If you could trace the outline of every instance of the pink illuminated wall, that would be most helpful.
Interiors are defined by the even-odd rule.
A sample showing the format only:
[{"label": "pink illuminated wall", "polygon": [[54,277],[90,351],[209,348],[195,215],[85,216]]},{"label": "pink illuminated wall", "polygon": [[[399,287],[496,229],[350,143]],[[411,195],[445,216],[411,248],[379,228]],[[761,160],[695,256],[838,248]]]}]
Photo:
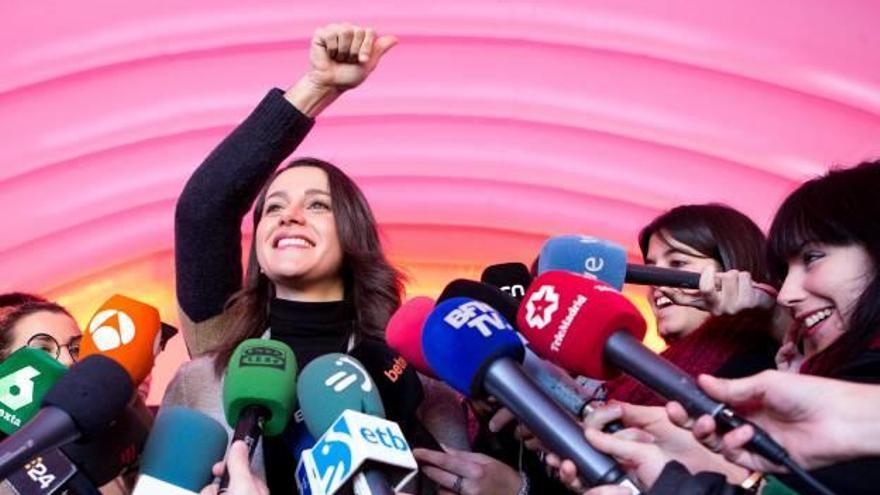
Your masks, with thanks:
[{"label": "pink illuminated wall", "polygon": [[[321,119],[300,152],[337,162],[361,183],[380,220],[392,258],[410,273],[409,294],[435,294],[452,277],[477,276],[487,263],[531,260],[545,237],[570,232],[589,233],[628,245],[635,257],[635,232],[660,211],[683,202],[723,201],[743,210],[765,227],[779,201],[799,181],[836,164],[848,164],[880,154],[880,3],[868,0],[738,1],[551,0],[515,1],[233,1],[48,1],[0,3],[0,268],[0,291],[15,289],[47,293],[70,307],[83,324],[106,297],[118,291],[158,305],[166,321],[176,321],[173,290],[173,207],[184,182],[203,157],[253,107],[269,87],[290,85],[305,67],[308,39],[315,26],[336,20],[366,23],[402,39],[367,84],[338,102]],[[179,338],[161,360],[151,401],[158,401],[165,383],[185,354]],[[643,305],[640,291],[631,294]]]}]

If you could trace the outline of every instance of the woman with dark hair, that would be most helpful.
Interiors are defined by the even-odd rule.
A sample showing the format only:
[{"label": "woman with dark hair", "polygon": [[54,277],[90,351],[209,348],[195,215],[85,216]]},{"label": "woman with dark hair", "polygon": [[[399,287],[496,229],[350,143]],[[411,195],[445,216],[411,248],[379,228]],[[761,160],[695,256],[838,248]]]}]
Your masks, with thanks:
[{"label": "woman with dark hair", "polygon": [[786,199],[777,213],[770,230],[768,256],[772,273],[782,284],[778,301],[794,318],[795,324],[787,335],[780,359],[783,365],[799,372],[854,381],[880,382],[880,276],[880,203],[875,199],[880,183],[880,161],[860,164],[854,168],[830,171],[826,176],[806,182]]},{"label": "woman with dark hair", "polygon": [[[831,171],[824,176],[806,182],[788,196],[779,209],[770,228],[767,253],[770,271],[781,286],[777,302],[794,320],[778,359],[781,368],[789,371],[867,383],[880,383],[880,225],[880,203],[875,199],[880,186],[880,161],[863,163],[853,168]],[[735,493],[722,477],[703,473],[696,479],[667,452],[645,445],[637,445],[632,431],[626,437],[591,431],[587,435],[599,449],[617,456],[631,454],[627,460],[647,485],[655,484],[653,493],[681,493],[685,486],[693,493]],[[769,467],[767,462],[742,450],[754,434],[750,427],[743,427],[727,434],[723,440],[716,434],[714,421],[709,416],[692,423],[681,406],[674,403],[667,407],[671,419],[680,426],[692,428],[696,438],[715,451],[723,450],[727,458],[751,467]],[[876,493],[880,477],[880,461],[875,457],[836,464],[812,471],[812,475],[835,493],[858,494]],[[800,494],[816,493],[789,473],[777,477]],[[574,484],[574,470],[567,464],[564,478]]]},{"label": "woman with dark hair", "polygon": [[[669,345],[662,355],[692,375],[706,373],[728,378],[744,377],[774,367],[774,356],[778,347],[773,337],[774,322],[773,299],[766,293],[775,292],[768,284],[770,277],[764,255],[765,239],[755,222],[736,210],[720,204],[681,205],[665,213],[646,226],[639,235],[639,243],[646,265],[701,272],[701,289],[693,290],[651,287],[649,302],[656,318],[658,331]],[[608,398],[643,405],[663,405],[666,401],[628,376],[607,383]]]},{"label": "woman with dark hair", "polygon": [[[311,70],[286,92],[273,88],[258,106],[207,158],[191,177],[179,199],[175,217],[177,286],[183,333],[193,360],[180,369],[168,389],[162,405],[181,405],[201,409],[225,424],[221,403],[221,378],[233,351],[244,339],[261,337],[282,341],[292,348],[300,370],[322,354],[350,351],[361,342],[383,345],[386,322],[401,303],[402,277],[385,258],[370,207],[356,184],[337,167],[317,159],[298,159],[276,171],[280,163],[297,147],[313,125],[313,119],[344,91],[360,85],[397,40],[389,36],[377,37],[373,31],[341,23],[316,30],[310,49]],[[296,460],[306,432],[300,415],[294,415],[284,435],[265,439],[255,453],[254,468],[259,477],[265,477],[271,493],[294,493]],[[452,390],[433,384],[418,412],[418,418],[443,444],[466,448],[466,430]],[[240,223],[254,200],[253,221],[254,232],[242,287]]]},{"label": "woman with dark hair", "polygon": [[8,293],[0,295],[0,361],[4,360],[15,351],[23,347],[33,347],[44,351],[67,367],[71,366],[78,357],[82,335],[77,323],[66,309],[39,296],[23,293]]}]

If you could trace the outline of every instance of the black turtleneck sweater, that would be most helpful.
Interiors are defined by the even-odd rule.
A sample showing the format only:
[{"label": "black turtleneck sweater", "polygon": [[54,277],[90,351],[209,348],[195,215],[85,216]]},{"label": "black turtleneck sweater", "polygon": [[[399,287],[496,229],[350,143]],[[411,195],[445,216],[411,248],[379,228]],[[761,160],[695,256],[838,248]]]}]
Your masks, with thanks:
[{"label": "black turtleneck sweater", "polygon": [[[314,359],[324,354],[338,352],[345,353],[348,349],[348,343],[354,326],[354,311],[352,305],[347,301],[327,302],[303,302],[274,299],[270,306],[270,335],[272,339],[286,343],[293,351],[296,357],[299,371],[303,369]],[[297,438],[304,434],[305,426],[301,421],[296,421],[300,414],[296,414],[283,435],[265,438],[263,444],[267,484],[272,494],[296,494],[295,468],[298,461],[295,455]]]},{"label": "black turtleneck sweater", "polygon": [[290,346],[296,356],[298,369],[302,370],[315,358],[331,352],[347,352],[349,339],[354,328],[354,309],[350,303],[345,301],[325,302],[304,302],[275,299],[270,304],[270,318],[271,338],[285,343]]}]

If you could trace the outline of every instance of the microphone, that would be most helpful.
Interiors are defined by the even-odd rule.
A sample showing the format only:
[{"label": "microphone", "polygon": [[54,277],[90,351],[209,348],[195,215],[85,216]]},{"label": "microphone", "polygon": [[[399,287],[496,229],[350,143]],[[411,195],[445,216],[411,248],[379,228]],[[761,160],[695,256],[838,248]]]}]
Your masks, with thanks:
[{"label": "microphone", "polygon": [[121,416],[105,431],[89,442],[73,442],[60,449],[93,486],[99,487],[108,483],[127,470],[137,466],[147,440],[153,421],[149,411],[142,403],[129,405]]},{"label": "microphone", "polygon": [[415,420],[416,412],[424,398],[424,391],[421,383],[415,371],[406,360],[383,343],[375,340],[364,339],[355,348],[350,351],[349,355],[358,361],[362,365],[377,387],[385,413],[385,418],[398,423],[405,427],[410,426]]},{"label": "microphone", "polygon": [[88,324],[81,343],[81,359],[96,354],[102,354],[118,362],[128,373],[136,386],[142,383],[152,370],[155,358],[159,351],[162,337],[162,324],[158,311],[155,307],[121,295],[114,295],[107,300],[96,312]]},{"label": "microphone", "polygon": [[434,307],[435,303],[433,299],[422,296],[418,296],[407,301],[399,307],[391,317],[386,327],[386,341],[390,347],[396,351],[421,373],[432,378],[437,378],[424,358],[421,341],[422,329],[425,321]]},{"label": "microphone", "polygon": [[23,347],[14,352],[0,364],[0,431],[7,435],[13,434],[30,421],[40,410],[40,405],[45,395],[60,378],[67,372],[67,368],[42,350],[27,347]]},{"label": "microphone", "polygon": [[[590,395],[572,378],[563,371],[555,369],[548,363],[536,355],[530,348],[526,347],[522,364],[528,375],[535,381],[539,388],[558,404],[571,414],[577,417],[582,417],[589,401]],[[457,279],[447,285],[437,300],[442,301],[456,297],[465,297],[485,303],[503,316],[507,322],[515,322],[520,302],[506,293],[490,285],[464,279]],[[518,333],[524,344],[529,344],[523,335]]]},{"label": "microphone", "polygon": [[514,262],[510,263],[497,264],[488,266],[482,273],[480,281],[484,283],[495,287],[515,298],[519,302],[524,295],[532,280],[532,277],[527,267],[523,263]]},{"label": "microphone", "polygon": [[[646,347],[641,342],[646,330],[646,324],[636,307],[615,289],[603,283],[563,271],[549,271],[536,278],[527,294],[518,316],[519,325],[541,355],[569,370],[592,377],[609,379],[622,370],[665,398],[680,402],[692,417],[711,415],[722,431],[728,431],[748,422],[725,405],[710,398],[700,390],[692,377]],[[790,460],[786,451],[758,427],[754,425],[755,435],[747,448],[781,465]]]},{"label": "microphone", "polygon": [[212,466],[223,459],[226,449],[228,437],[225,429],[215,420],[201,412],[181,407],[172,406],[163,408],[157,417],[144,449],[141,462],[140,475],[132,495],[190,495],[199,493],[212,479]]},{"label": "microphone", "polygon": [[442,447],[417,417],[417,411],[424,399],[424,389],[416,371],[404,358],[382,342],[364,339],[349,354],[362,364],[377,386],[385,411],[385,418],[398,423],[408,436],[414,446],[421,446],[442,451]]},{"label": "microphone", "polygon": [[139,457],[147,438],[152,420],[149,410],[141,403],[137,405],[129,405],[123,415],[111,425],[109,429],[84,442],[75,441],[61,448],[45,452],[27,462],[23,468],[10,475],[7,480],[20,495],[30,495],[51,494],[63,489],[79,495],[92,494],[96,495],[100,494],[97,488],[108,483],[127,470],[137,465]]},{"label": "microphone", "polygon": [[38,454],[61,446],[81,438],[87,440],[107,429],[122,412],[133,393],[134,388],[126,370],[109,358],[102,356],[90,356],[71,367],[45,395],[42,401],[43,406],[30,422],[22,427],[17,432],[0,443],[0,479],[4,479]]},{"label": "microphone", "polygon": [[627,254],[624,247],[612,242],[588,236],[572,235],[552,237],[543,246],[539,258],[538,273],[542,274],[548,271],[559,270],[576,273],[600,280],[619,290],[623,287],[624,282],[636,284],[695,289],[699,288],[700,273],[627,263]]},{"label": "microphone", "polygon": [[312,492],[330,494],[353,488],[356,494],[391,494],[407,483],[417,473],[417,464],[399,426],[395,423],[384,419],[384,408],[377,388],[362,364],[353,357],[333,352],[313,360],[302,372],[298,380],[298,397],[306,426],[312,435],[319,438],[313,448],[305,451],[297,468],[297,481],[301,493]]},{"label": "microphone", "polygon": [[[292,350],[283,342],[264,339],[248,339],[239,344],[231,356],[223,384],[223,403],[226,420],[234,430],[233,441],[244,440],[248,447],[248,455],[250,460],[261,436],[275,436],[283,433],[293,412],[296,398],[297,362]],[[225,469],[218,493],[225,493],[229,482],[229,472]]]},{"label": "microphone", "polygon": [[502,315],[486,304],[469,298],[457,297],[439,303],[426,322],[423,335],[424,353],[430,365],[443,380],[466,396],[480,398],[491,394],[504,405],[552,451],[574,462],[582,479],[590,486],[605,484],[621,484],[639,494],[638,489],[614,460],[592,448],[584,439],[582,430],[574,419],[548,398],[523,371],[520,366],[524,353],[523,343]]}]

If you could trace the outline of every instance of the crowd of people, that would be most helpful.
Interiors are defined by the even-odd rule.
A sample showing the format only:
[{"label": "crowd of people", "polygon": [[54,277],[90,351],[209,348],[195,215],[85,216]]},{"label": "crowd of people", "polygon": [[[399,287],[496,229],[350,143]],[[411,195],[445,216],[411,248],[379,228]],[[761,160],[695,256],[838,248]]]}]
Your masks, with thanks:
[{"label": "crowd of people", "polygon": [[[637,235],[645,265],[700,273],[699,289],[651,287],[648,297],[660,334],[669,346],[660,355],[694,377],[706,394],[735,408],[783,445],[818,480],[837,494],[873,493],[880,478],[880,441],[872,407],[880,402],[880,292],[880,201],[880,160],[838,168],[800,185],[778,208],[767,236],[744,213],[720,204],[679,205],[657,217]],[[222,378],[234,349],[247,338],[273,339],[291,346],[300,370],[325,353],[349,353],[364,341],[385,347],[384,328],[402,302],[404,277],[386,258],[369,204],[354,181],[337,166],[314,157],[286,161],[311,130],[318,115],[344,93],[363,84],[398,40],[351,24],[332,24],[317,30],[310,45],[310,68],[288,90],[271,89],[253,111],[216,147],[192,175],[179,197],[175,217],[176,290],[182,333],[192,360],[181,367],[166,391],[162,407],[183,406],[201,411],[223,423]],[[815,493],[801,478],[747,449],[755,429],[749,424],[724,433],[711,417],[691,417],[679,403],[669,402],[635,379],[625,376],[606,382],[581,421],[588,443],[616,459],[649,494]],[[405,430],[420,466],[416,492],[479,495],[514,495],[554,493],[629,494],[627,486],[586,486],[572,462],[551,451],[494,400],[467,401],[437,379],[420,375],[425,397]],[[66,366],[76,363],[81,332],[65,308],[37,296],[16,293],[0,296],[0,360],[21,347],[41,348]],[[297,443],[306,427],[300,419],[291,421],[283,435],[263,438],[251,461],[243,444],[232,444],[227,455],[231,494],[296,493]],[[248,212],[253,211],[253,237],[243,271],[241,225]],[[201,493],[217,493],[217,485],[208,485]],[[225,467],[216,465],[213,473],[219,477]]]}]

